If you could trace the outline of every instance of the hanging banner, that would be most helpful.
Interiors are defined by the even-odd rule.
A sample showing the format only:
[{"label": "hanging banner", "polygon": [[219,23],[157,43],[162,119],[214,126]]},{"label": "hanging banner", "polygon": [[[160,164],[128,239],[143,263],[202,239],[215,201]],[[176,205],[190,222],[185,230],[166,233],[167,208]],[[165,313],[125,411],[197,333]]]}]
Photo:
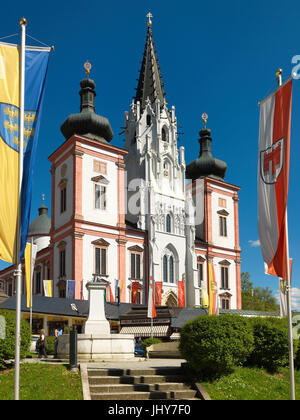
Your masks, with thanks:
[{"label": "hanging banner", "polygon": [[19,216],[19,208],[21,221],[20,232],[21,239],[20,250],[20,258],[24,256],[27,239],[31,202],[33,174],[35,162],[40,121],[49,56],[50,48],[26,47],[25,56],[25,96],[23,178],[21,194],[21,200],[19,196],[19,141],[20,119],[20,49],[18,45],[0,43],[0,168],[0,259],[10,263],[15,263],[17,258],[17,251]]},{"label": "hanging banner", "polygon": [[286,278],[286,255],[287,251],[286,236],[286,214],[288,194],[289,172],[290,142],[291,109],[292,97],[292,78],[259,104],[260,106],[259,150],[258,161],[258,224],[259,238],[265,266],[265,270],[267,274],[271,274],[281,278]]}]

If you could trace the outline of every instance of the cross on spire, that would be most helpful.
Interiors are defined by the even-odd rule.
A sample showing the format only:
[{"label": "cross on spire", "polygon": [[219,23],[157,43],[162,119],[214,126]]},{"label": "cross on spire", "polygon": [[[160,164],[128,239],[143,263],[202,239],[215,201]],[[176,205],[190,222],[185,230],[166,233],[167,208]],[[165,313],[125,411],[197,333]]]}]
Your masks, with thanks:
[{"label": "cross on spire", "polygon": [[147,15],[148,21],[148,26],[151,27],[152,25],[151,17],[152,19],[153,17],[153,16],[150,11]]}]

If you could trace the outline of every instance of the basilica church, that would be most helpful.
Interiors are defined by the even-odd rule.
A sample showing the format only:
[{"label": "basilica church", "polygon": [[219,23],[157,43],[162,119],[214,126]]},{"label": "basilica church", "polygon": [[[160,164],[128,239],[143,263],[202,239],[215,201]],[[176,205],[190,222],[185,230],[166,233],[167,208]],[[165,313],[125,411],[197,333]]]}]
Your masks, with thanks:
[{"label": "basilica church", "polygon": [[[48,157],[51,163],[51,211],[43,204],[39,209],[39,215],[30,225],[28,239],[38,245],[33,280],[33,294],[44,296],[43,280],[51,280],[52,297],[66,298],[68,281],[72,280],[74,285],[74,299],[85,300],[89,297],[85,285],[97,276],[107,283],[106,300],[126,303],[147,304],[149,283],[152,278],[156,306],[204,307],[209,293],[209,266],[213,266],[217,307],[224,309],[241,309],[241,287],[238,200],[239,187],[225,182],[227,164],[213,156],[211,130],[206,127],[206,116],[199,140],[200,152],[193,162],[186,162],[184,147],[178,147],[178,131],[175,107],[168,107],[153,39],[152,24],[149,20],[143,57],[135,97],[124,117],[124,149],[114,146],[112,129],[108,119],[97,114],[95,108],[96,84],[90,77],[89,65],[86,66],[87,76],[80,83],[80,112],[69,116],[61,125],[61,131],[66,141]],[[15,291],[14,268],[10,267],[0,272],[6,295],[13,296]],[[23,295],[26,290],[23,280]]]}]

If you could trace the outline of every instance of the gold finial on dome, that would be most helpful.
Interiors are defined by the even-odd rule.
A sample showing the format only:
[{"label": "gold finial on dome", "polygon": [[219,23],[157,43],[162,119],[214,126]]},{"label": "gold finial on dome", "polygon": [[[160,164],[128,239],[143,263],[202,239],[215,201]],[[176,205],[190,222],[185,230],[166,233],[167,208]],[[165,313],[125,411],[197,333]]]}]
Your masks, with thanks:
[{"label": "gold finial on dome", "polygon": [[148,21],[148,27],[151,27],[152,25],[151,17],[152,19],[153,17],[153,16],[150,11],[147,15]]},{"label": "gold finial on dome", "polygon": [[92,67],[91,63],[88,61],[87,60],[84,64],[84,66],[86,73],[86,74],[88,78]]},{"label": "gold finial on dome", "polygon": [[206,127],[208,116],[205,112],[204,114],[203,112],[202,117],[204,124],[205,129]]}]

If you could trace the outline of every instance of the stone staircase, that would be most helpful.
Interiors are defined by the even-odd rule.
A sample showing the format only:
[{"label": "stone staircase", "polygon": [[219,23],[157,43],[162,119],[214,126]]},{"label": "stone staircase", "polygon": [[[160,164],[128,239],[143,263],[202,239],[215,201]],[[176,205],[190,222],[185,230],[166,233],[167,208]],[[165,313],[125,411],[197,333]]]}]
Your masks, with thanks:
[{"label": "stone staircase", "polygon": [[185,400],[196,399],[196,392],[186,381],[182,367],[149,368],[141,369],[121,369],[111,368],[103,369],[101,368],[87,367],[87,377],[90,396],[91,400],[164,400]]}]

